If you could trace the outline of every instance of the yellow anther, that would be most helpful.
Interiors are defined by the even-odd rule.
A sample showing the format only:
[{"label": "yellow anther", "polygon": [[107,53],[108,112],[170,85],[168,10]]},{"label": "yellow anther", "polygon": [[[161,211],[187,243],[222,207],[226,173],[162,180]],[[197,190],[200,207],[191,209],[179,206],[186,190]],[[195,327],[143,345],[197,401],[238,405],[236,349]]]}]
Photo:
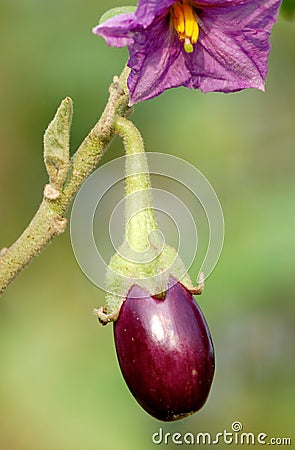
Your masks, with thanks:
[{"label": "yellow anther", "polygon": [[173,5],[173,19],[174,27],[178,34],[183,34],[185,29],[185,25],[184,16],[182,9],[179,4],[175,3],[177,4]]},{"label": "yellow anther", "polygon": [[199,26],[197,21],[194,22],[193,32],[191,37],[191,41],[193,45],[194,44],[197,42],[199,35]]},{"label": "yellow anther", "polygon": [[172,5],[171,12],[172,19],[174,27],[178,35],[178,37],[184,44],[184,50],[188,53],[193,52],[193,44],[196,44],[199,34],[199,27],[196,16],[194,12],[193,8],[189,0],[180,0]]},{"label": "yellow anther", "polygon": [[185,24],[185,36],[189,38],[191,38],[192,37],[195,19],[194,14],[191,7],[187,4],[184,4],[183,7],[184,16]]}]

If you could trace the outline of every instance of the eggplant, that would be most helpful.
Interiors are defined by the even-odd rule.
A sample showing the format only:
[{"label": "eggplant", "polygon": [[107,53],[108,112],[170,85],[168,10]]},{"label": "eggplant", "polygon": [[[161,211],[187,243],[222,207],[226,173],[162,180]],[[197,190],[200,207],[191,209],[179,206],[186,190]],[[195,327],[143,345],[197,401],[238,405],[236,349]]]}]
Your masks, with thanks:
[{"label": "eggplant", "polygon": [[200,308],[190,292],[180,283],[170,277],[169,286],[164,299],[151,296],[140,287],[135,285],[130,289],[120,311],[118,319],[114,324],[114,338],[118,360],[124,379],[132,394],[145,411],[157,419],[163,421],[174,421],[185,417],[199,410],[205,403],[211,387],[214,373],[214,349],[208,326]]}]

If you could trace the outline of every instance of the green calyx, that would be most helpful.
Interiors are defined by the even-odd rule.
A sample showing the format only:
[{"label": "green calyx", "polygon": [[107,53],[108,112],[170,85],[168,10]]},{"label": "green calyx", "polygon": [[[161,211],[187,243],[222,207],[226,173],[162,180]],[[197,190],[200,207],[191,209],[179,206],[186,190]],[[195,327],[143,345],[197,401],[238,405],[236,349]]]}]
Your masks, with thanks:
[{"label": "green calyx", "polygon": [[195,289],[183,263],[176,250],[165,243],[156,220],[152,200],[150,178],[142,137],[134,125],[125,118],[118,117],[114,124],[115,132],[122,137],[126,153],[125,177],[126,182],[125,189],[126,193],[125,204],[125,236],[122,244],[110,261],[106,275],[107,294],[105,307],[94,311],[101,323],[105,324],[118,318],[121,306],[132,286],[137,285],[144,289],[148,295],[164,299],[168,287],[170,276],[181,282],[191,292],[199,293]]},{"label": "green calyx", "polygon": [[152,261],[145,263],[136,263],[129,261],[124,257],[120,256],[121,246],[118,252],[112,258],[109,265],[106,276],[106,280],[109,292],[106,297],[106,313],[111,315],[118,311],[126,298],[131,287],[136,284],[147,291],[147,295],[155,296],[159,298],[165,298],[165,294],[168,288],[169,279],[172,275],[174,279],[178,280],[189,289],[193,289],[193,285],[191,280],[181,259],[174,248],[165,244],[161,250],[154,248],[155,257]]}]

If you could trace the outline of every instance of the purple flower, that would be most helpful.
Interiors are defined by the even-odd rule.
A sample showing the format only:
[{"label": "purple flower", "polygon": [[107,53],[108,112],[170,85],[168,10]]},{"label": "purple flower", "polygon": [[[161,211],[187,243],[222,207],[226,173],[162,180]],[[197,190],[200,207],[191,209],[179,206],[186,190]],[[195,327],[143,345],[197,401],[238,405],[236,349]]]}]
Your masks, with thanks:
[{"label": "purple flower", "polygon": [[204,0],[200,1],[190,0],[140,0],[136,12],[117,15],[94,28],[93,32],[104,37],[108,45],[117,47],[128,46],[130,54],[128,65],[131,69],[128,84],[132,104],[157,96],[166,89],[179,86],[185,86],[191,88],[199,88],[204,92],[217,91],[232,92],[247,88],[256,88],[264,90],[264,83],[267,72],[267,66],[270,49],[269,39],[272,26],[276,20],[281,0]]},{"label": "purple flower", "polygon": [[189,291],[181,284],[170,278],[170,283],[164,299],[153,297],[136,285],[131,288],[121,308],[118,319],[114,324],[114,333],[117,355],[123,376],[131,392],[142,407],[150,414],[160,420],[167,421],[178,420],[199,410],[206,401],[212,382],[214,371],[214,350],[209,330],[202,312]]}]

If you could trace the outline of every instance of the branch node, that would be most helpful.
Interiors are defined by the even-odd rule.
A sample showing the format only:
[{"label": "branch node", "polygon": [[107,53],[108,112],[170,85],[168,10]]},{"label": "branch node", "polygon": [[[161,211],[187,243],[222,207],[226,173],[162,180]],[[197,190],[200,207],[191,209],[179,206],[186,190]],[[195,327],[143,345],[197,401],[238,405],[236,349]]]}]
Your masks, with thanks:
[{"label": "branch node", "polygon": [[45,199],[51,200],[49,201],[55,200],[59,197],[61,193],[55,188],[50,184],[46,184],[48,185],[45,185],[43,194]]}]

